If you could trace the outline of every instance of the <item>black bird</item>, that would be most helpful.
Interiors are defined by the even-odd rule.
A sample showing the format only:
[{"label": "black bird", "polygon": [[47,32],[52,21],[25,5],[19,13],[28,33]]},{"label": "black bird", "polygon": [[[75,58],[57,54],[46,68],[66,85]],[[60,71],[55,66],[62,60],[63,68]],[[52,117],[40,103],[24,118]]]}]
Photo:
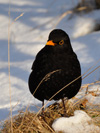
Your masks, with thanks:
[{"label": "black bird", "polygon": [[[52,100],[50,99],[52,96],[52,99],[57,100],[62,99],[64,110],[65,112],[65,108],[64,99],[66,96],[68,100],[69,99],[75,96],[78,92],[80,88],[81,84],[81,71],[80,64],[75,53],[74,52],[71,45],[69,37],[67,34],[67,33],[60,29],[54,29],[49,35],[49,37],[45,47],[41,49],[38,53],[32,66],[32,71],[29,77],[29,87],[30,91],[34,97],[41,101],[43,101],[42,102],[44,106],[44,99],[48,100]],[[65,88],[57,94],[56,94],[62,87],[66,86]],[[71,84],[67,86],[66,85],[70,83]]]}]

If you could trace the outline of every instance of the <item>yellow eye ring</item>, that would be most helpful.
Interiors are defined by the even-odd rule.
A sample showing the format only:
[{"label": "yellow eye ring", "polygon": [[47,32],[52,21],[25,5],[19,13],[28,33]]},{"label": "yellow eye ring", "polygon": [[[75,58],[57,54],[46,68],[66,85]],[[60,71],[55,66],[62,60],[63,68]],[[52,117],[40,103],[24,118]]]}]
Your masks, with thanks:
[{"label": "yellow eye ring", "polygon": [[62,39],[59,43],[59,45],[63,45],[64,43],[64,41]]}]

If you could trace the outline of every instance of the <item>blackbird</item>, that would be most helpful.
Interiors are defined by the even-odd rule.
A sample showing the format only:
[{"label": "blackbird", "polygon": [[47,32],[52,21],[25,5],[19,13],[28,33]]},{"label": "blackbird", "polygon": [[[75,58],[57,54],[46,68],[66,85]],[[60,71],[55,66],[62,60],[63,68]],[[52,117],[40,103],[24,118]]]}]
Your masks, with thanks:
[{"label": "blackbird", "polygon": [[44,99],[48,100],[52,100],[50,98],[57,100],[62,99],[63,104],[64,108],[64,113],[66,116],[66,111],[64,101],[65,96],[68,100],[69,99],[75,96],[78,92],[80,88],[81,84],[81,70],[79,61],[76,54],[75,53],[72,48],[68,34],[64,31],[60,29],[54,29],[49,35],[48,40],[45,46],[37,54],[32,66],[32,71],[29,77],[29,83],[28,81],[30,91],[34,97],[41,101],[42,101],[42,105],[44,105]]}]

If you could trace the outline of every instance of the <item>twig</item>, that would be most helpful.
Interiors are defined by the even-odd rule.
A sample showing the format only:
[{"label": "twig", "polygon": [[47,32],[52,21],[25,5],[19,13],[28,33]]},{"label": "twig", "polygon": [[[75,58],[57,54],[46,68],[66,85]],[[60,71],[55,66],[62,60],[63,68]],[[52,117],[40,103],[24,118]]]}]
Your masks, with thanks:
[{"label": "twig", "polygon": [[45,75],[45,76],[40,82],[33,93],[33,97],[34,95],[41,84],[42,83],[44,82],[42,81],[48,80],[48,79],[52,74],[61,70],[62,69],[58,69],[58,70],[53,71]]},{"label": "twig", "polygon": [[11,99],[12,101],[11,94],[11,85],[10,72],[10,31],[11,27],[10,22],[10,7],[11,1],[9,0],[9,10],[8,14],[9,12],[9,17],[8,30],[8,66],[9,80],[9,88],[10,102],[10,108],[11,122],[11,132],[13,133],[13,128],[12,123],[13,125],[12,118],[12,108]]},{"label": "twig", "polygon": [[13,21],[11,24],[10,16],[11,18],[10,13],[10,9],[11,1],[9,0],[9,13],[8,11],[9,17],[8,30],[8,68],[9,82],[9,88],[10,102],[10,109],[11,123],[11,132],[13,133],[13,127],[12,114],[12,107],[11,100],[12,102],[11,91],[11,84],[10,71],[10,37],[11,25],[14,24],[15,21],[16,21],[21,17],[25,14],[24,13],[20,14],[17,18],[14,19],[14,23]]},{"label": "twig", "polygon": [[21,17],[25,14],[23,13],[22,13],[17,17],[16,17],[12,23],[11,24],[11,25],[15,23],[13,22],[15,22]]},{"label": "twig", "polygon": [[[62,19],[69,14],[71,14],[75,11],[71,10],[69,10],[67,11],[62,14],[61,13],[61,17],[60,15],[59,18],[57,22],[54,26],[55,27],[59,24]],[[81,7],[76,10],[80,11],[85,10],[87,7]]]}]

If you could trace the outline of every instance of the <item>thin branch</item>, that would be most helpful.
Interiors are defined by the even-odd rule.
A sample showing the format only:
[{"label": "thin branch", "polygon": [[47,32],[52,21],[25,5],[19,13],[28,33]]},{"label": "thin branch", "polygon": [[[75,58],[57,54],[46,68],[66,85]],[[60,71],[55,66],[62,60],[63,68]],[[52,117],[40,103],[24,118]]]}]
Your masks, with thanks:
[{"label": "thin branch", "polygon": [[12,108],[11,99],[12,101],[11,94],[11,85],[10,72],[10,31],[11,29],[10,20],[11,22],[10,17],[10,9],[11,1],[9,0],[9,10],[8,14],[9,12],[9,17],[8,30],[8,67],[9,81],[9,89],[10,103],[10,109],[11,123],[11,132],[13,133],[13,129],[12,122],[13,124],[12,119]]},{"label": "thin branch", "polygon": [[[62,19],[69,14],[71,14],[75,11],[71,10],[69,10],[65,12],[60,15],[58,20],[56,24],[53,26],[55,27],[59,24]],[[85,10],[87,7],[81,7],[76,10],[80,11]]]},{"label": "thin branch", "polygon": [[12,23],[11,24],[11,25],[15,23],[13,22],[15,22],[21,17],[25,14],[23,13],[22,13],[17,17],[16,17]]},{"label": "thin branch", "polygon": [[62,69],[58,69],[58,70],[53,71],[45,75],[45,76],[40,82],[33,93],[33,97],[34,95],[41,84],[42,83],[44,82],[42,81],[48,80],[48,79],[52,74],[61,70]]}]

